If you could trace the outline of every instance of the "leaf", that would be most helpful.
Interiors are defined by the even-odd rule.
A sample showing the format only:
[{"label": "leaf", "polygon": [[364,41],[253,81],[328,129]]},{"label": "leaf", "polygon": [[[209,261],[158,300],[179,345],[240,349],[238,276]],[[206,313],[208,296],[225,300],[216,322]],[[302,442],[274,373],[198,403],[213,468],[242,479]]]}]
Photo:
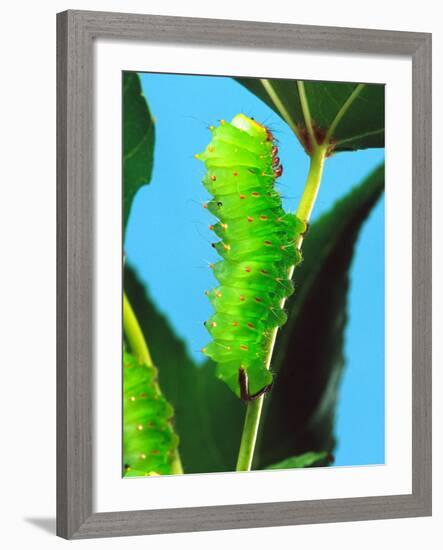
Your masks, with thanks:
[{"label": "leaf", "polygon": [[124,374],[123,409],[123,428],[124,432],[123,443],[124,467],[124,477],[130,477],[169,474],[173,473],[173,462],[178,443],[178,438],[174,431],[171,421],[174,411],[162,394],[157,382],[157,368],[140,362],[131,354],[125,351],[123,361]]},{"label": "leaf", "polygon": [[296,456],[309,451],[321,451],[332,452],[335,444],[334,433],[334,421],[337,393],[344,363],[343,352],[344,331],[347,315],[346,310],[350,268],[355,244],[360,230],[371,209],[376,203],[384,188],[384,167],[380,166],[362,183],[341,200],[325,215],[312,225],[303,247],[304,260],[295,273],[296,291],[287,304],[289,319],[278,336],[272,368],[277,374],[273,389],[265,401],[263,427],[254,463],[261,468],[290,456]]},{"label": "leaf", "polygon": [[190,357],[182,340],[175,335],[172,327],[165,317],[159,312],[131,267],[125,266],[124,283],[125,289],[148,343],[153,360],[159,371],[159,381],[163,392],[175,411],[175,427],[180,439],[179,451],[185,473],[234,471],[236,462],[245,410],[245,406],[229,389],[226,385],[214,376],[215,364],[208,362],[200,367],[195,364]]},{"label": "leaf", "polygon": [[124,71],[123,76],[123,196],[123,209],[124,229],[126,227],[133,199],[140,187],[149,183],[152,174],[154,145],[155,137],[154,122],[145,98],[142,93],[140,79],[137,73]]},{"label": "leaf", "polygon": [[329,453],[325,452],[307,452],[302,455],[298,456],[291,457],[284,460],[275,464],[270,465],[265,469],[282,469],[303,468],[323,466],[327,466],[331,462],[333,458]]},{"label": "leaf", "polygon": [[238,78],[236,80],[265,102],[289,125],[308,153],[312,150],[308,129],[309,121],[303,108],[303,90],[305,94],[315,136],[317,142],[322,142],[329,130],[328,142],[332,143],[334,151],[354,150],[384,146],[384,84],[363,84],[315,81],[297,81],[285,79],[274,79]]}]

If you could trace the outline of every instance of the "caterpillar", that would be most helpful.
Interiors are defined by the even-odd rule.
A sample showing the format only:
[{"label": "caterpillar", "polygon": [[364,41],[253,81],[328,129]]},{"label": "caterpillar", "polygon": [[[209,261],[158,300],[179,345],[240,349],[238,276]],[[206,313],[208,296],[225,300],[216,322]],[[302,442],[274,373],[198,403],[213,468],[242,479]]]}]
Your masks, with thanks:
[{"label": "caterpillar", "polygon": [[144,476],[170,474],[172,456],[178,445],[178,438],[173,429],[171,422],[173,414],[173,408],[161,393],[158,386],[156,368],[139,362],[134,356],[125,351],[123,359],[124,374],[123,389],[123,441],[124,477]]},{"label": "caterpillar", "polygon": [[301,255],[295,244],[297,237],[306,230],[306,225],[294,215],[283,211],[280,194],[275,190],[275,180],[282,175],[283,169],[278,156],[278,146],[270,129],[240,113],[229,123],[222,120],[217,127],[211,126],[212,139],[204,151],[194,156],[204,163],[207,170],[202,182],[213,198],[203,206],[219,220],[208,227],[221,239],[212,245],[223,259],[211,265],[219,286],[206,293],[214,309],[214,314],[204,323],[213,340],[201,350],[216,363],[216,375],[222,380],[243,400],[249,401],[257,398],[271,388],[273,379],[267,365],[271,334],[275,328],[283,325],[288,317],[282,308],[283,301],[295,290],[289,277],[290,269],[301,261]]}]

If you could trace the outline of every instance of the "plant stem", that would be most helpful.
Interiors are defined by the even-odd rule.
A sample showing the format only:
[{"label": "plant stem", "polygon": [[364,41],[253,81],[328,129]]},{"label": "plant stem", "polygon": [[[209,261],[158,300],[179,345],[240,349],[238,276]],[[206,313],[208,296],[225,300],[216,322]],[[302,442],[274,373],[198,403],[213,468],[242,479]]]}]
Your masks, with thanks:
[{"label": "plant stem", "polygon": [[[314,151],[311,157],[309,172],[306,180],[305,187],[296,212],[297,217],[305,223],[308,223],[319,191],[327,148],[326,147],[318,146]],[[296,243],[298,248],[300,247],[302,239],[301,239],[300,243]]]},{"label": "plant stem", "polygon": [[[126,338],[132,352],[140,362],[146,364],[148,367],[155,368],[147,344],[140,326],[134,311],[125,292],[123,295],[123,327]],[[178,451],[175,451],[171,459],[171,474],[184,474],[183,469]],[[157,392],[160,392],[160,388],[157,382],[156,385]]]},{"label": "plant stem", "polygon": [[250,471],[251,469],[254,451],[256,442],[263,403],[263,395],[257,399],[248,403],[247,406],[245,419],[241,442],[237,462],[236,471]]},{"label": "plant stem", "polygon": [[125,292],[123,295],[123,326],[126,337],[131,350],[138,360],[150,367],[154,366],[148,347],[134,311]]},{"label": "plant stem", "polygon": [[[257,399],[248,403],[246,413],[238,457],[236,471],[250,471],[252,464],[257,437],[263,403],[264,394]],[[318,194],[323,172],[324,161],[326,156],[327,150],[327,146],[316,146],[311,157],[310,163],[310,167],[305,186],[296,214],[303,222],[308,223]],[[269,345],[266,363],[266,369],[270,368],[271,361],[278,330],[277,326],[273,331],[269,339]],[[303,235],[300,235],[295,243],[296,248],[300,250],[303,240]],[[291,267],[288,273],[288,278],[291,279],[295,268]],[[280,307],[283,308],[285,303],[285,298],[280,302]]]}]

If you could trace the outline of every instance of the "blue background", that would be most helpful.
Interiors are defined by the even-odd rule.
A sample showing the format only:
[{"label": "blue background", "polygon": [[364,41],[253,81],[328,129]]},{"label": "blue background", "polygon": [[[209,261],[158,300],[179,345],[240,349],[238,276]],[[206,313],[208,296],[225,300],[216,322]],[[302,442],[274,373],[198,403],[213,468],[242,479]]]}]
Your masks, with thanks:
[{"label": "blue background", "polygon": [[[141,189],[134,200],[126,233],[125,250],[128,261],[135,267],[159,309],[168,317],[176,332],[187,344],[189,353],[198,363],[204,359],[199,350],[209,341],[202,322],[210,316],[211,308],[204,294],[215,282],[208,264],[218,257],[209,244],[214,240],[208,227],[212,217],[201,207],[208,196],[201,183],[205,166],[194,158],[194,154],[203,150],[211,137],[207,127],[221,119],[229,120],[241,111],[269,126],[279,141],[279,150],[284,170],[279,186],[286,210],[295,211],[308,170],[308,158],[287,126],[271,109],[231,78],[219,77],[170,75],[141,73],[142,88],[156,122],[156,138],[153,175],[150,185]],[[361,231],[352,266],[349,299],[349,319],[345,336],[345,355],[347,363],[341,387],[337,413],[336,432],[338,442],[335,454],[335,465],[384,464],[384,200],[380,199]],[[313,221],[326,211],[384,159],[384,149],[375,149],[350,153],[340,153],[328,159],[318,199],[312,217]]]}]

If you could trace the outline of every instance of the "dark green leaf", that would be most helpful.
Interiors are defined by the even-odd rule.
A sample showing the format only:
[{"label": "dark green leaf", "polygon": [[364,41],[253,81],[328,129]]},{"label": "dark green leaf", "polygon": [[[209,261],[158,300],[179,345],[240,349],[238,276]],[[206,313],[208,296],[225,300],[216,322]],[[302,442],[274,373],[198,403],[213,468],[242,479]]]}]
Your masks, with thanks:
[{"label": "dark green leaf", "polygon": [[124,190],[123,197],[123,209],[124,229],[126,226],[134,196],[141,186],[149,183],[152,174],[154,143],[154,121],[149,110],[146,100],[142,94],[140,79],[136,72],[123,72],[123,186]]},{"label": "dark green leaf", "polygon": [[265,469],[283,469],[302,468],[323,466],[327,466],[331,462],[333,457],[326,452],[307,452],[302,455],[289,458],[275,464],[270,465]]},{"label": "dark green leaf", "polygon": [[180,439],[179,451],[185,473],[234,471],[240,442],[245,406],[226,385],[215,377],[213,363],[207,363],[200,367],[195,365],[190,357],[182,340],[178,338],[167,320],[156,308],[132,269],[126,266],[124,276],[124,284],[126,292],[145,335],[154,362],[159,372],[159,381],[163,392],[175,411],[175,427]]},{"label": "dark green leaf", "polygon": [[255,463],[261,468],[290,456],[296,456],[309,451],[321,451],[332,452],[335,444],[334,435],[334,416],[338,388],[344,363],[343,354],[343,334],[347,316],[346,307],[349,282],[349,271],[355,243],[363,223],[384,189],[384,169],[382,165],[311,227],[303,247],[304,260],[295,273],[296,291],[287,304],[289,319],[277,338],[272,368],[277,373],[273,389],[265,401],[264,423]]},{"label": "dark green leaf", "polygon": [[[354,150],[384,146],[384,85],[378,84],[359,85],[354,83],[304,81],[303,83],[315,134],[318,142],[322,142],[331,125],[335,126],[329,141],[334,144],[334,151]],[[239,82],[267,104],[288,123],[308,153],[311,149],[306,120],[302,107],[297,81],[284,79],[274,79],[238,78]],[[336,116],[340,116],[340,121],[335,125]],[[344,110],[343,116],[338,114]]]}]

